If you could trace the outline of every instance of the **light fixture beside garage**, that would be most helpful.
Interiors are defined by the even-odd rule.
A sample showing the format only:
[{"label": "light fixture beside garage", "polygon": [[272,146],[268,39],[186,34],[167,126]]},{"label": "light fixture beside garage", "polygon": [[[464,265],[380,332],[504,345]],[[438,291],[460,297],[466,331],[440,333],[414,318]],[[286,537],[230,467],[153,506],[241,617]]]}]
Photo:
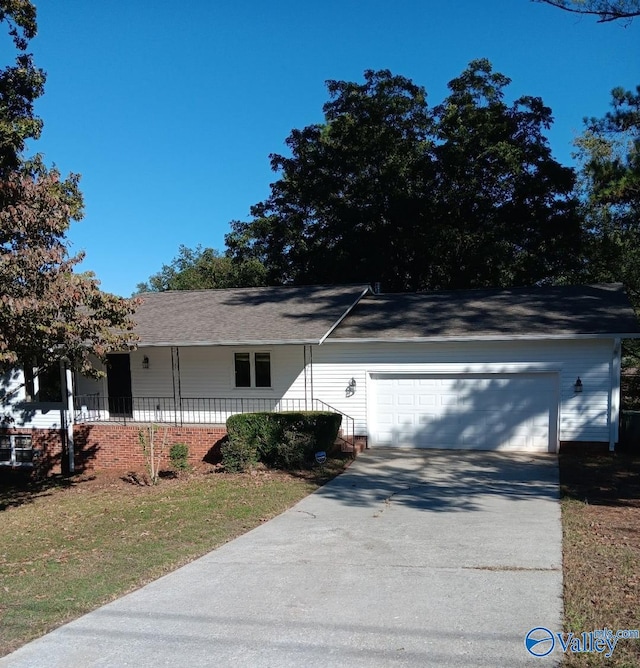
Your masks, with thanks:
[{"label": "light fixture beside garage", "polygon": [[579,376],[574,385],[574,393],[582,393],[583,389],[583,385],[581,380]]},{"label": "light fixture beside garage", "polygon": [[143,358],[142,363],[142,368],[145,369],[149,369],[149,360],[148,356],[145,355]]},{"label": "light fixture beside garage", "polygon": [[353,396],[355,393],[357,383],[356,382],[355,378],[352,377],[349,381],[345,392],[347,397]]}]

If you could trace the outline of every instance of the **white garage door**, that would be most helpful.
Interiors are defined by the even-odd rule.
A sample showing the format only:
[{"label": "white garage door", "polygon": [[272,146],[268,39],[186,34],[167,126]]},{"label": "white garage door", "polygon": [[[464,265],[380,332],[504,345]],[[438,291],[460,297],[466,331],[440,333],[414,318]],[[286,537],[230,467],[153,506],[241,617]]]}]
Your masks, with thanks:
[{"label": "white garage door", "polygon": [[373,375],[375,397],[372,436],[373,445],[388,447],[451,448],[489,450],[538,451],[555,451],[557,404],[555,374],[516,374],[394,375]]}]

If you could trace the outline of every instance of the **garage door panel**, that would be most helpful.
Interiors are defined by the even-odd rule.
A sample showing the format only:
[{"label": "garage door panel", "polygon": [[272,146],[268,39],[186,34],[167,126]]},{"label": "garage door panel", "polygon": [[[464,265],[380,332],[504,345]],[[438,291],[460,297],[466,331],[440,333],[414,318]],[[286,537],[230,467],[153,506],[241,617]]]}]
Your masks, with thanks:
[{"label": "garage door panel", "polygon": [[373,442],[377,445],[406,447],[525,450],[546,451],[550,449],[550,437],[553,432],[552,421],[556,419],[555,394],[555,376],[551,374],[498,374],[483,376],[461,374],[448,376],[376,377],[376,420],[373,432]]},{"label": "garage door panel", "polygon": [[437,403],[441,406],[445,408],[452,406],[458,406],[460,402],[460,398],[459,395],[452,393],[449,392],[440,394]]},{"label": "garage door panel", "polygon": [[437,404],[437,396],[430,394],[428,395],[419,395],[419,405],[423,407],[435,407]]}]

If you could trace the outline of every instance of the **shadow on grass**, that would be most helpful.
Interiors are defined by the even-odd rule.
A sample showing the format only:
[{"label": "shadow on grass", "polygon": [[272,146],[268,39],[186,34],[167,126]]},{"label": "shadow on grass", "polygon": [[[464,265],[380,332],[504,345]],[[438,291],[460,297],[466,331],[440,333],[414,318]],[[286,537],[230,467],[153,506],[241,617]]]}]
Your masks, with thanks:
[{"label": "shadow on grass", "polygon": [[559,458],[561,493],[564,498],[573,498],[594,505],[619,506],[623,507],[634,506],[640,507],[640,453],[619,452],[611,453],[595,453],[561,452]]},{"label": "shadow on grass", "polygon": [[60,488],[71,488],[88,479],[86,475],[73,477],[69,477],[61,475],[54,475],[43,478],[38,478],[22,471],[9,470],[0,472],[0,512],[9,508],[18,507],[33,502],[35,498],[49,495],[52,490]]}]

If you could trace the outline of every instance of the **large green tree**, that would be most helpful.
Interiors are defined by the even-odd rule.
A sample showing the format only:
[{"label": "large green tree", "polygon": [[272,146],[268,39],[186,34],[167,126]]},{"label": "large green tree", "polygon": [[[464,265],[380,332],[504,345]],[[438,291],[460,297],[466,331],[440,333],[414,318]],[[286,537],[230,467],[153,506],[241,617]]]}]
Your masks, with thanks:
[{"label": "large green tree", "polygon": [[258,258],[267,268],[270,283],[307,283],[382,282],[384,290],[394,291],[529,284],[558,280],[574,256],[580,233],[573,190],[574,173],[553,160],[545,134],[552,120],[550,111],[539,98],[526,96],[507,104],[503,96],[510,79],[493,71],[488,60],[477,60],[449,84],[450,94],[442,103],[430,109],[425,90],[407,79],[384,71],[365,71],[365,83],[328,81],[330,99],[324,106],[324,122],[293,131],[286,140],[290,155],[271,155],[272,169],[279,174],[267,199],[251,208],[251,221],[234,221],[225,242],[235,259]]},{"label": "large green tree", "polygon": [[581,194],[583,203],[588,252],[584,272],[590,280],[616,280],[624,282],[636,306],[640,308],[640,85],[635,92],[617,88],[612,91],[612,109],[601,118],[587,119],[585,132],[576,142],[579,150],[578,155],[581,163],[580,180]]},{"label": "large green tree", "polygon": [[209,289],[240,287],[256,287],[266,285],[266,271],[263,265],[255,259],[237,262],[214,249],[198,246],[193,250],[181,244],[177,255],[169,265],[164,264],[159,272],[151,276],[147,282],[138,284],[137,289],[138,293],[153,291]]},{"label": "large green tree", "polygon": [[25,52],[37,31],[35,8],[30,0],[0,0],[0,23],[6,24],[16,50],[15,63],[0,69],[0,369],[5,370],[20,364],[31,365],[35,359],[40,367],[47,368],[65,356],[76,369],[92,375],[91,354],[104,358],[108,350],[119,349],[130,344],[134,303],[100,291],[98,282],[92,274],[75,272],[75,267],[82,259],[82,254],[70,255],[65,235],[71,222],[81,220],[83,203],[76,174],[62,177],[57,170],[47,168],[39,155],[28,159],[24,154],[26,141],[39,138],[42,122],[35,114],[33,104],[43,92],[45,74],[34,65],[32,55]]},{"label": "large green tree", "polygon": [[[633,92],[620,88],[613,89],[611,110],[601,118],[587,119],[584,133],[577,141],[581,166],[579,183],[584,212],[586,245],[586,257],[581,276],[582,280],[595,281],[619,281],[624,283],[636,311],[640,314],[640,85]],[[640,375],[632,371],[623,377],[623,408],[640,409]],[[640,341],[626,339],[623,346],[623,366],[632,370],[640,369]]]}]

